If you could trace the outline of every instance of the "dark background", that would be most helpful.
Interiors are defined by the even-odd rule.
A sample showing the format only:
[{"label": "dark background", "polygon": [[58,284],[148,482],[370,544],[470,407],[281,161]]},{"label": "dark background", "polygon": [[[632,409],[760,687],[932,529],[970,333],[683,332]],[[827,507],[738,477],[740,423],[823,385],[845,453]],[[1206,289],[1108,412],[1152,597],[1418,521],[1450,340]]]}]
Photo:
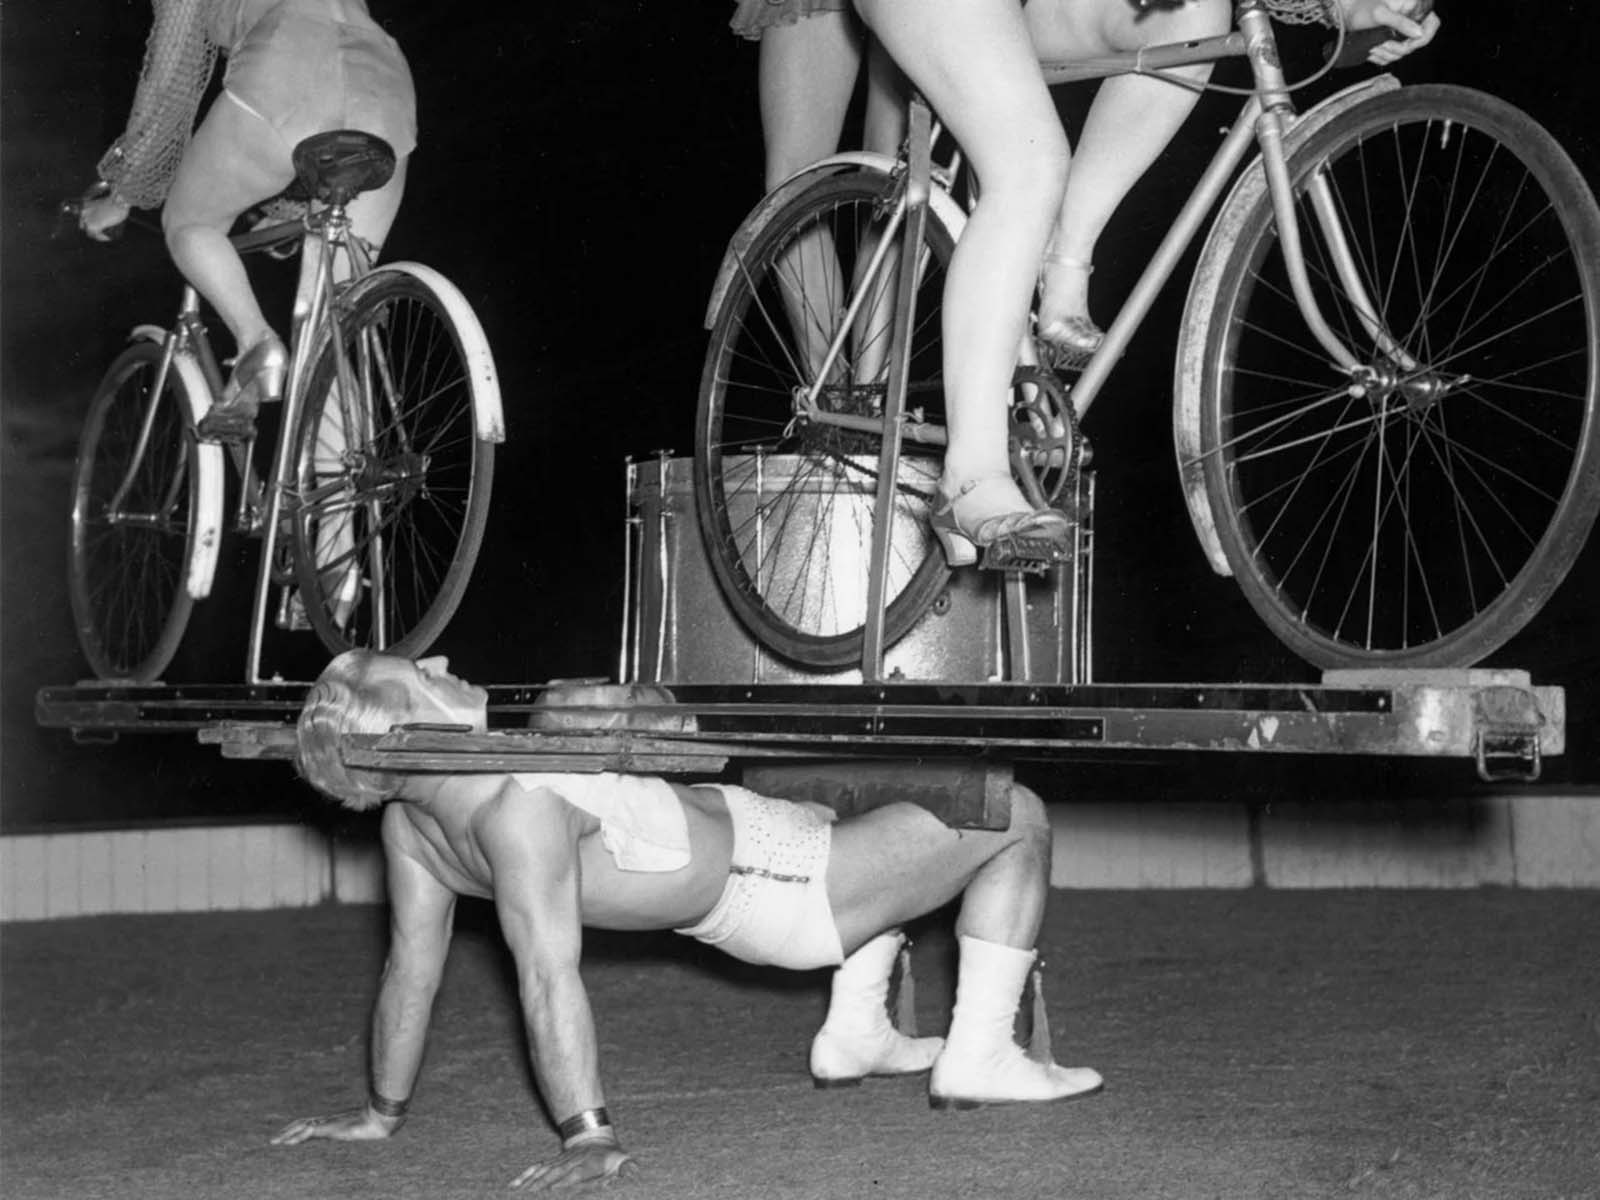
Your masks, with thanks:
[{"label": "dark background", "polygon": [[[614,673],[621,613],[625,456],[689,450],[707,295],[726,239],[761,193],[754,47],[727,32],[728,4],[591,0],[583,5],[371,3],[408,53],[419,90],[421,141],[387,257],[425,260],[458,283],[478,312],[498,360],[510,439],[500,450],[490,526],[468,599],[438,648],[474,681],[511,682]],[[84,746],[33,721],[34,691],[82,676],[65,589],[69,475],[76,431],[99,377],[134,323],[169,321],[180,287],[158,238],[133,234],[107,248],[60,229],[56,203],[81,191],[127,114],[150,15],[144,0],[58,0],[6,6],[0,25],[0,266],[0,398],[5,419],[0,474],[1,766],[4,830],[292,814],[329,821],[325,807],[282,766],[231,763],[179,736],[129,736],[112,746]],[[1099,470],[1095,665],[1102,681],[1316,679],[1260,625],[1232,582],[1211,575],[1190,531],[1176,481],[1169,431],[1171,348],[1184,288],[1172,284],[1090,419]],[[1599,22],[1586,2],[1542,3],[1536,20],[1494,25],[1486,7],[1446,4],[1440,40],[1402,65],[1403,79],[1459,82],[1499,93],[1546,123],[1594,183],[1600,176],[1589,64],[1581,57]],[[1471,786],[1463,764],[1228,760],[1116,770],[1062,763],[1053,794],[1110,795],[1404,795]],[[1548,783],[1600,783],[1600,642],[1594,612],[1600,553],[1592,541],[1571,578],[1533,627],[1489,661],[1568,688],[1568,756],[1546,767]],[[1121,210],[1100,246],[1095,308],[1107,320],[1216,142],[1236,103],[1213,96]],[[169,679],[241,683],[255,544],[236,540],[225,552],[216,595],[199,609]],[[270,264],[257,281],[270,314],[286,313],[293,264]],[[1290,70],[1303,73],[1321,33],[1283,35]],[[1070,126],[1086,96],[1061,94]]]}]

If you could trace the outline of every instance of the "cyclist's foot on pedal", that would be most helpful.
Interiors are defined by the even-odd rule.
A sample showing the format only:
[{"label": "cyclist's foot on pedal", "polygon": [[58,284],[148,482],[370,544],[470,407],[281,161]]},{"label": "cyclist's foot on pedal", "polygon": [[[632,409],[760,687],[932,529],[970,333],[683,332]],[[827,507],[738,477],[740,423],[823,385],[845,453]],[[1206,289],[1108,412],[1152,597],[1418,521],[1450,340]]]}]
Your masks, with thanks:
[{"label": "cyclist's foot on pedal", "polygon": [[1055,370],[1082,370],[1104,339],[1104,335],[1089,316],[1087,309],[1087,284],[1094,267],[1088,260],[1047,252],[1041,265],[1039,280],[1040,304],[1035,330],[1035,342],[1040,361]]},{"label": "cyclist's foot on pedal", "polygon": [[240,398],[231,403],[219,403],[212,406],[202,417],[197,429],[200,438],[207,441],[226,442],[246,441],[254,437],[258,405],[253,401]]},{"label": "cyclist's foot on pedal", "polygon": [[236,360],[221,400],[210,408],[200,421],[198,432],[203,439],[225,441],[242,440],[253,436],[256,416],[261,402],[276,402],[280,397],[287,364],[287,354],[283,343],[269,330]]},{"label": "cyclist's foot on pedal", "polygon": [[951,567],[974,564],[979,549],[985,550],[985,566],[1016,567],[1032,564],[1040,566],[1063,559],[1067,554],[1073,525],[1066,515],[1053,508],[1034,509],[1009,475],[989,475],[970,480],[956,487],[952,497],[941,482],[930,524]]}]

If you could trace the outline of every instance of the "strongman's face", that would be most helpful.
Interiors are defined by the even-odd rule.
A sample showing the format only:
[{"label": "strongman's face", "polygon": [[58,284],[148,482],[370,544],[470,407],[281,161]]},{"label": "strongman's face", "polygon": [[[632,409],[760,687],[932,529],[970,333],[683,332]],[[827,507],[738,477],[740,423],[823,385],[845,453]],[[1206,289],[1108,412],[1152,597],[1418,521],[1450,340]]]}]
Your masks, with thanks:
[{"label": "strongman's face", "polygon": [[486,727],[487,717],[486,713],[487,693],[484,688],[471,684],[450,673],[448,659],[441,655],[417,660],[415,666],[421,681],[418,703],[431,703],[442,716],[443,723],[467,724],[475,730],[483,731]]},{"label": "strongman's face", "polygon": [[406,722],[463,725],[482,732],[486,727],[486,691],[459,678],[448,671],[448,659],[441,655],[411,662],[405,659],[380,657],[372,661],[372,682],[386,682],[391,679],[403,685],[411,700],[411,711],[406,717]]}]

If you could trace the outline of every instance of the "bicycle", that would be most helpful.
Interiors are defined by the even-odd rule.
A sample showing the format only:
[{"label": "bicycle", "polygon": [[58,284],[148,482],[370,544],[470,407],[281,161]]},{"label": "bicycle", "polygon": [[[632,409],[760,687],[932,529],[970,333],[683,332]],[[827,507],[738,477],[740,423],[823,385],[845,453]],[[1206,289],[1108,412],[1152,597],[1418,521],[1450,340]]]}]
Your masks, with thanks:
[{"label": "bicycle", "polygon": [[[1174,430],[1180,479],[1195,532],[1215,572],[1233,576],[1269,629],[1317,667],[1471,666],[1528,624],[1571,566],[1600,506],[1600,209],[1574,162],[1534,119],[1489,94],[1449,85],[1405,86],[1381,73],[1295,114],[1282,70],[1266,3],[1240,0],[1229,35],[1044,67],[1050,85],[1248,57],[1253,77],[1241,110],[1095,352],[1070,385],[1039,368],[1025,341],[1014,393],[1013,469],[1033,501],[1073,498],[1082,418],[1213,208],[1184,309],[1174,379]],[[945,266],[963,225],[959,150],[936,163],[937,124],[915,96],[899,161],[864,152],[836,155],[798,173],[763,199],[730,240],[706,313],[711,334],[696,417],[694,461],[700,529],[720,587],[739,619],[771,650],[803,665],[834,669],[859,660],[865,679],[879,678],[883,648],[907,632],[943,588],[949,573],[927,524],[944,441],[937,316]],[[871,555],[840,555],[853,531]],[[828,296],[795,319],[796,296]]]},{"label": "bicycle", "polygon": [[195,603],[210,593],[224,530],[224,455],[239,480],[231,531],[262,540],[246,666],[247,682],[259,682],[271,590],[278,588],[277,625],[314,631],[330,654],[360,646],[418,655],[441,633],[463,595],[483,537],[492,483],[494,444],[505,440],[497,376],[484,333],[464,296],[436,270],[415,262],[375,263],[351,226],[345,207],[359,192],[383,185],[394,169],[393,151],[373,135],[343,131],[309,137],[294,150],[298,179],[314,202],[302,216],[231,237],[240,253],[316,253],[307,295],[298,296],[285,383],[278,417],[276,447],[265,479],[254,465],[257,436],[212,439],[197,432],[225,387],[193,287],[186,285],[172,327],[139,326],[102,381],[89,409],[74,470],[70,563],[71,603],[81,648],[97,678],[138,683],[157,681],[178,649]]}]

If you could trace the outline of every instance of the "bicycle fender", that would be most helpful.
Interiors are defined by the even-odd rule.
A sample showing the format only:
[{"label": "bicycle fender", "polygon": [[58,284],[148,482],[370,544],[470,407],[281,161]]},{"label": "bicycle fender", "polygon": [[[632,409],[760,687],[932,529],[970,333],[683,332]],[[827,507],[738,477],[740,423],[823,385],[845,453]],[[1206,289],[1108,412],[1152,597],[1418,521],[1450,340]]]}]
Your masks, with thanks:
[{"label": "bicycle fender", "polygon": [[[1180,325],[1173,388],[1173,430],[1178,472],[1187,508],[1199,542],[1214,572],[1225,577],[1233,575],[1216,532],[1215,516],[1206,492],[1201,455],[1201,394],[1208,313],[1212,313],[1220,287],[1223,264],[1237,241],[1244,218],[1269,194],[1259,154],[1237,178],[1219,209],[1197,260]],[[1283,140],[1286,156],[1295,152],[1306,140],[1335,117],[1372,97],[1395,90],[1402,85],[1395,76],[1384,73],[1335,93],[1296,118]]]},{"label": "bicycle fender", "polygon": [[[368,280],[379,278],[385,272],[401,272],[417,278],[434,292],[445,307],[461,338],[462,350],[469,370],[478,383],[473,390],[476,433],[478,440],[498,444],[506,441],[506,431],[497,372],[487,338],[470,304],[456,286],[436,270],[421,263],[406,261],[397,261],[379,265],[355,287],[360,288]],[[357,294],[353,288],[347,303]]]},{"label": "bicycle fender", "polygon": [[[723,256],[703,319],[703,327],[709,331],[750,246],[779,210],[818,179],[850,171],[872,170],[887,176],[897,167],[895,158],[873,152],[855,151],[831,156],[801,169],[777,185],[758,203],[734,233]],[[966,214],[948,193],[936,184],[930,189],[930,206],[936,219],[940,220],[957,238],[966,220]]]},{"label": "bicycle fender", "polygon": [[[194,548],[185,574],[185,591],[195,601],[208,597],[214,578],[222,534],[224,471],[221,446],[213,442],[196,442],[197,499],[192,517],[195,524]],[[171,367],[178,372],[190,408],[191,428],[196,427],[210,405],[210,391],[198,362],[189,353],[176,353]],[[156,325],[140,324],[130,331],[129,341],[147,341],[161,346],[169,336],[169,330]]]}]

